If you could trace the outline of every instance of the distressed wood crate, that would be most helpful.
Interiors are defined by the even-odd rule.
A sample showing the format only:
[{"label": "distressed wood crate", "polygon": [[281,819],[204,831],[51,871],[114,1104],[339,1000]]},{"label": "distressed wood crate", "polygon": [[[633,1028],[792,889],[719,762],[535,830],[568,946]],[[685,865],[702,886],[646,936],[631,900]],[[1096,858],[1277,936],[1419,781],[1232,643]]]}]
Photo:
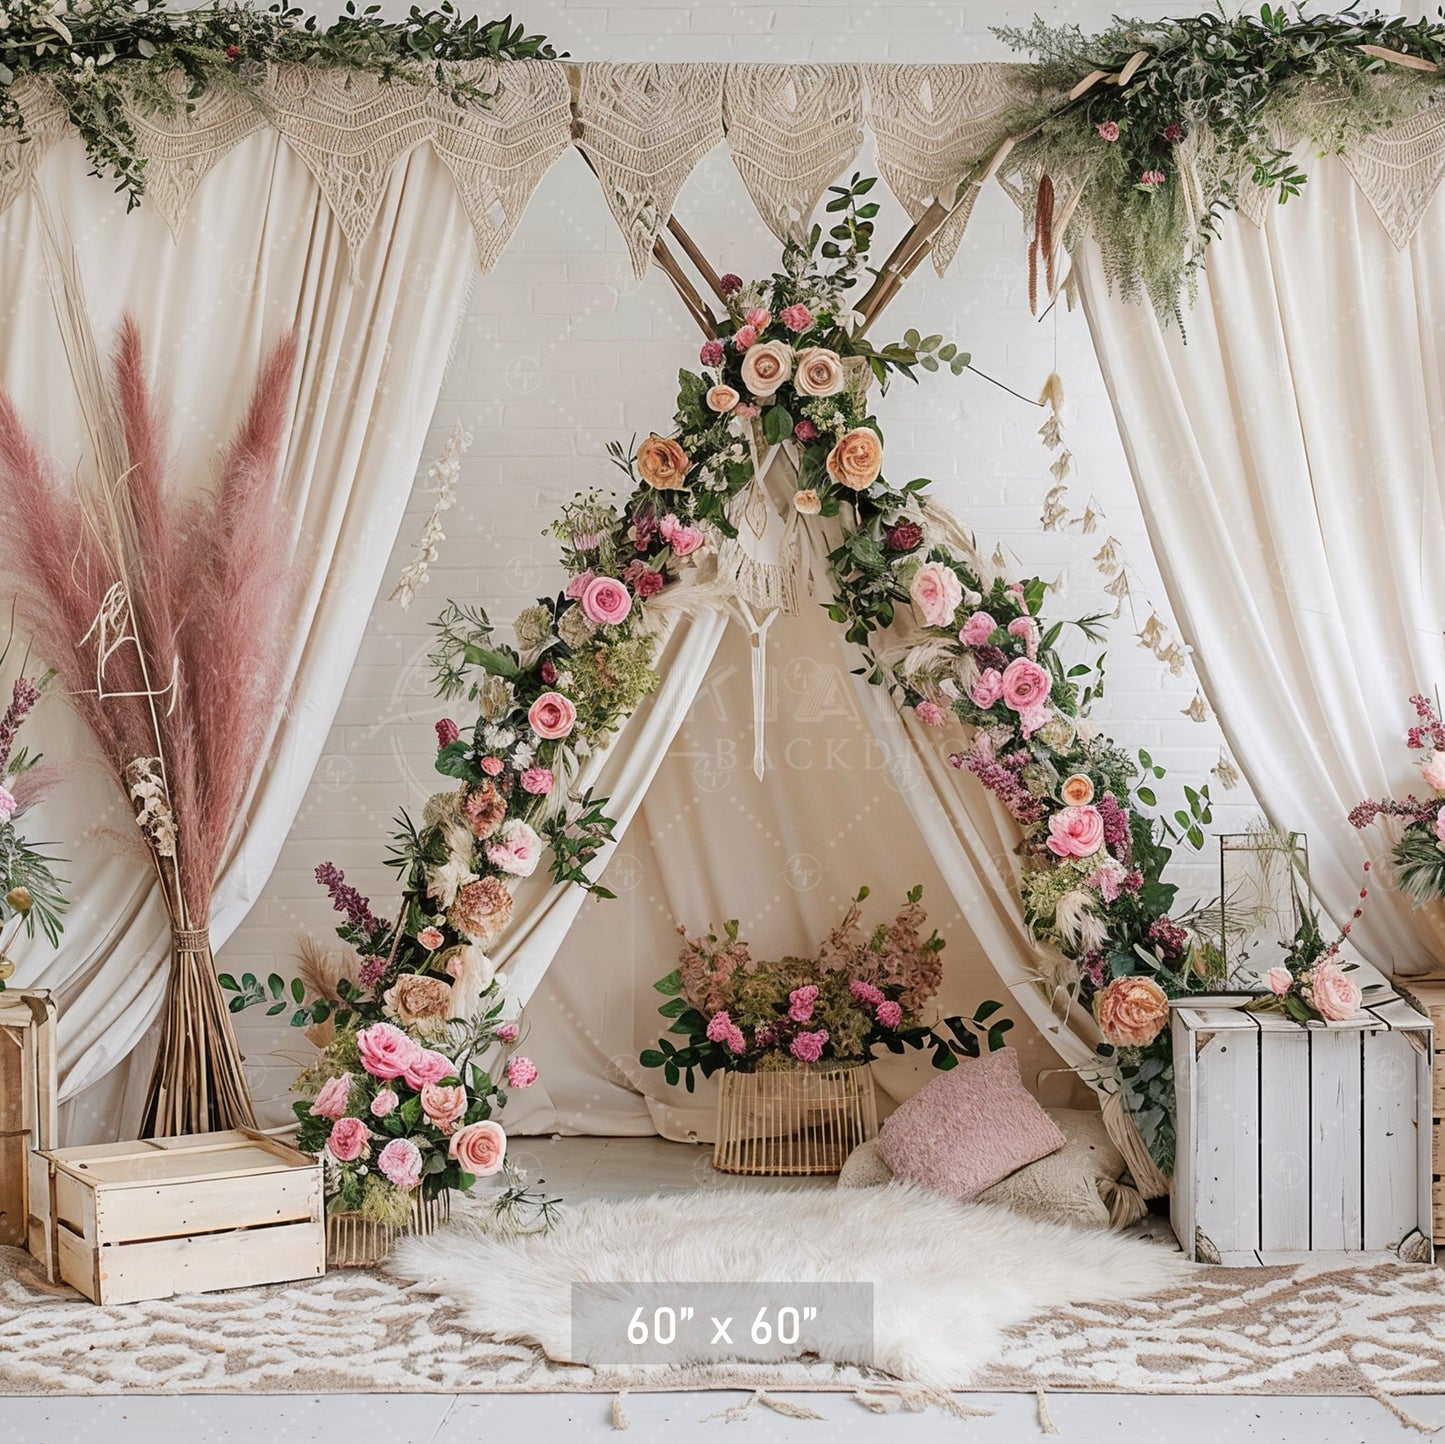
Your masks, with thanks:
[{"label": "distressed wood crate", "polygon": [[1422,1012],[1431,1019],[1434,1029],[1433,1078],[1431,1121],[1433,1214],[1436,1239],[1445,1239],[1445,980],[1396,980],[1396,987]]},{"label": "distressed wood crate", "polygon": [[53,1147],[57,1143],[56,1009],[48,991],[8,989],[0,993],[0,1245],[26,1247],[28,1234],[27,1158],[32,1149]]},{"label": "distressed wood crate", "polygon": [[32,1192],[40,1197],[60,1277],[98,1304],[114,1304],[314,1277],[324,1274],[326,1247],[322,1174],[320,1161],[249,1129],[208,1134],[40,1151],[31,1154]]},{"label": "distressed wood crate", "polygon": [[1250,1013],[1239,1008],[1175,1006],[1172,1019],[1178,1133],[1171,1220],[1182,1247],[1191,1258],[1236,1265],[1287,1263],[1306,1252],[1389,1252],[1411,1262],[1431,1260],[1433,1234],[1431,1145],[1433,1029],[1430,1020],[1397,996],[1371,1005],[1345,1024],[1299,1026],[1281,1013]]}]

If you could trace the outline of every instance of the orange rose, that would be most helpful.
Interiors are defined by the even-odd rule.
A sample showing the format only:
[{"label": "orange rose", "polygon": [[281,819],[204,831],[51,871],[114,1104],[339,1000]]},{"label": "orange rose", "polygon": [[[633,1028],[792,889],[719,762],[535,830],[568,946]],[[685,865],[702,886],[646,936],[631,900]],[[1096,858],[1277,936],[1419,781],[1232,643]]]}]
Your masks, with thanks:
[{"label": "orange rose", "polygon": [[1086,806],[1094,800],[1094,787],[1087,775],[1076,773],[1065,779],[1060,789],[1062,801],[1071,806]]},{"label": "orange rose", "polygon": [[421,1108],[426,1117],[444,1133],[450,1134],[467,1110],[468,1100],[465,1088],[460,1085],[445,1085],[429,1083],[422,1087],[420,1095]]},{"label": "orange rose", "polygon": [[720,384],[710,388],[706,395],[706,403],[711,410],[720,413],[725,413],[730,411],[737,405],[741,398],[737,390],[729,386]]},{"label": "orange rose", "polygon": [[675,440],[652,434],[640,445],[636,459],[636,469],[645,483],[661,490],[685,488],[687,473],[690,467],[690,458]]},{"label": "orange rose", "polygon": [[1094,1005],[1096,1019],[1106,1041],[1119,1047],[1145,1047],[1154,1041],[1168,1023],[1170,1011],[1167,996],[1157,983],[1146,977],[1128,976],[1114,979],[1097,995]]},{"label": "orange rose", "polygon": [[826,348],[810,347],[798,353],[795,386],[800,393],[814,397],[829,397],[844,389],[845,379],[842,361],[836,353]]},{"label": "orange rose", "polygon": [[877,434],[869,428],[857,428],[845,434],[835,445],[827,457],[826,468],[831,478],[840,485],[859,492],[866,490],[877,478],[881,470],[882,456],[882,445]]},{"label": "orange rose", "polygon": [[792,376],[793,356],[792,348],[780,340],[754,344],[746,351],[741,368],[742,382],[756,399],[770,397]]}]

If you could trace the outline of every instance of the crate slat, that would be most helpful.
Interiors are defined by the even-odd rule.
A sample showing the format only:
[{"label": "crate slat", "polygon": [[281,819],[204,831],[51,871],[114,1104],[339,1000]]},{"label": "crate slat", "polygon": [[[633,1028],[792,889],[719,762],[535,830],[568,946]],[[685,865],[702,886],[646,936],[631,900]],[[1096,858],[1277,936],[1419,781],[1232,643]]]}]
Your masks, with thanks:
[{"label": "crate slat", "polygon": [[1258,1108],[1261,1176],[1259,1182],[1259,1248],[1263,1250],[1302,1250],[1311,1248],[1311,1107],[1310,1038],[1302,1048],[1289,1035],[1262,1032],[1259,1041],[1259,1097],[1270,1102]]},{"label": "crate slat", "polygon": [[1309,1036],[1311,1139],[1310,1163],[1311,1249],[1352,1251],[1363,1249],[1362,1172],[1363,1095],[1360,1085],[1363,1050],[1363,1034],[1326,1031]]}]

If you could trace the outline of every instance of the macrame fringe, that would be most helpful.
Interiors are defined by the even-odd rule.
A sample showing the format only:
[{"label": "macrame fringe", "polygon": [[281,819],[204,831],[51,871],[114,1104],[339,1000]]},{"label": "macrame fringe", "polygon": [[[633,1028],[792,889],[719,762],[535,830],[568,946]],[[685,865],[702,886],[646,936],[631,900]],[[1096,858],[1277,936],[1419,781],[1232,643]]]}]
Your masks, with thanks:
[{"label": "macrame fringe", "polygon": [[717,576],[720,589],[727,595],[740,598],[752,607],[794,615],[799,611],[797,576],[802,549],[795,533],[784,544],[783,554],[778,564],[761,562],[749,556],[734,539],[724,539],[717,549]]},{"label": "macrame fringe", "polygon": [[1431,1435],[1438,1433],[1442,1426],[1429,1424],[1408,1411],[1389,1395],[1375,1388],[1369,1388],[1366,1393],[1404,1425],[1422,1434]]},{"label": "macrame fringe", "polygon": [[1053,1420],[1044,1389],[1040,1387],[1035,1388],[1038,1422],[1040,1433],[1047,1436],[1060,1436],[1061,1432]]}]

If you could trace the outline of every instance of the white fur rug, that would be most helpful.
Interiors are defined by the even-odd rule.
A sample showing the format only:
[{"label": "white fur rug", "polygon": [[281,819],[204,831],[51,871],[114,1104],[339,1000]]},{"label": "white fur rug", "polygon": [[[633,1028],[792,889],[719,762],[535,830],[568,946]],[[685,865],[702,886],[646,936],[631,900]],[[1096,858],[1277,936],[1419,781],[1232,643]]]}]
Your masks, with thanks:
[{"label": "white fur rug", "polygon": [[[1140,1239],[1038,1222],[986,1205],[961,1205],[905,1183],[865,1190],[738,1193],[709,1190],[644,1198],[594,1199],[565,1210],[557,1227],[549,1234],[515,1237],[487,1233],[473,1224],[457,1224],[433,1236],[404,1239],[388,1265],[390,1272],[450,1301],[462,1326],[497,1341],[536,1343],[552,1360],[583,1364],[601,1362],[573,1353],[570,1324],[572,1283],[847,1282],[874,1286],[874,1337],[872,1359],[857,1356],[855,1340],[821,1344],[834,1364],[867,1364],[906,1381],[947,1389],[967,1386],[997,1354],[1005,1330],[1037,1314],[1075,1302],[1106,1303],[1146,1297],[1189,1280],[1198,1270],[1175,1251]],[[678,1349],[677,1367],[701,1362]]]}]

